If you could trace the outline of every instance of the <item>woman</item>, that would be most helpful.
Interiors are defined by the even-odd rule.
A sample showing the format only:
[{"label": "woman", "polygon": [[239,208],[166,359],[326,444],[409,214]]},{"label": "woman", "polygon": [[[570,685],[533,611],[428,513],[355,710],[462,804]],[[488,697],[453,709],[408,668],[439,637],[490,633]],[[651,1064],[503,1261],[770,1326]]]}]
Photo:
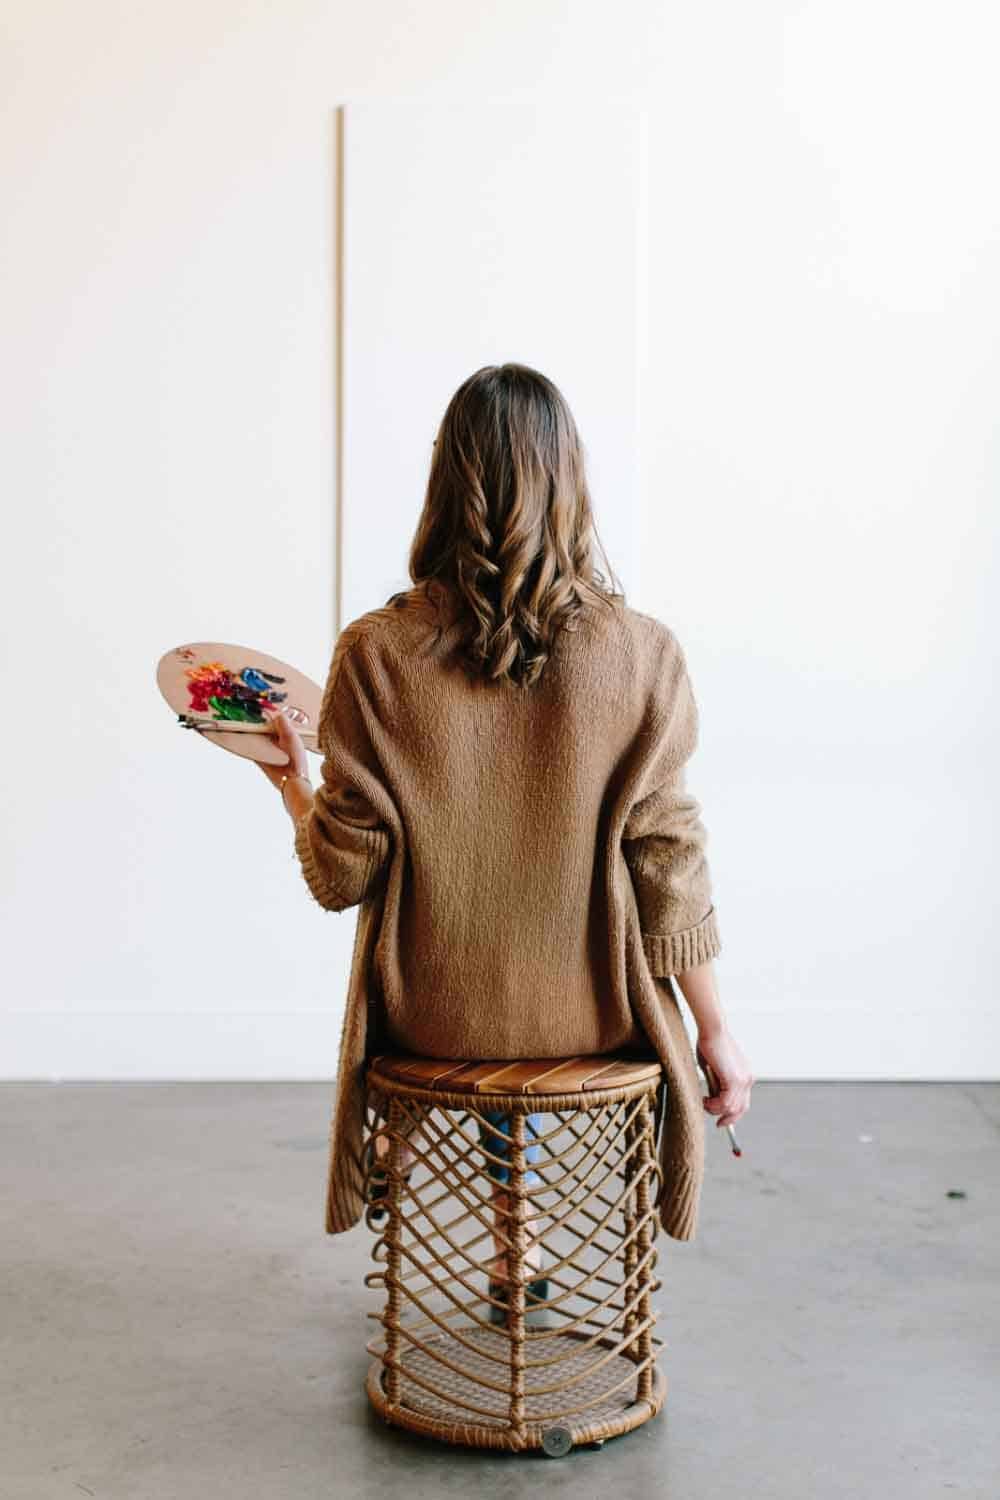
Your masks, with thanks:
[{"label": "woman", "polygon": [[[753,1078],[721,1011],[712,961],[721,949],[698,803],[684,788],[684,768],[697,742],[697,711],[681,646],[671,629],[606,588],[592,561],[593,522],[582,445],[566,402],[551,381],[529,367],[507,364],[480,368],[454,393],[437,433],[424,505],[408,559],[413,586],[347,625],[336,642],[318,724],[323,783],[314,794],[300,737],[280,713],[275,727],[288,767],[262,767],[295,823],[294,844],[309,891],[329,911],[360,905],[331,1131],[326,1226],[331,1234],[350,1228],[363,1214],[364,1061],[374,1053],[396,1048],[433,1057],[483,1059],[584,1055],[651,1045],[666,1070],[659,1221],[674,1239],[693,1239],[703,1176],[704,1110],[724,1127],[748,1110]],[[699,1050],[719,1080],[719,1094],[704,1099],[672,979],[693,1010]],[[504,1210],[502,1159],[494,1174],[497,1209]],[[507,1270],[500,1248],[491,1269],[501,1279]]]}]

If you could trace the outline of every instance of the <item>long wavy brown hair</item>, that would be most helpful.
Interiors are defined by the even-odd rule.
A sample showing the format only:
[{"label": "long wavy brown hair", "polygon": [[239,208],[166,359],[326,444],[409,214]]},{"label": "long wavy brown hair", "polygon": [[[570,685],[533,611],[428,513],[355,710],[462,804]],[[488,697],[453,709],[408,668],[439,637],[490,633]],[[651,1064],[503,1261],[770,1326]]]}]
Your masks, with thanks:
[{"label": "long wavy brown hair", "polygon": [[518,363],[482,367],[464,381],[448,404],[436,436],[424,503],[409,553],[409,574],[415,585],[444,585],[457,601],[463,626],[455,649],[471,671],[491,679],[507,679],[525,688],[540,677],[559,629],[576,629],[576,619],[588,604],[614,609],[624,603],[624,592],[613,589],[593,562],[593,543],[597,541],[613,584],[618,583],[595,527],[585,471],[585,453],[569,405],[553,382],[537,371]]}]

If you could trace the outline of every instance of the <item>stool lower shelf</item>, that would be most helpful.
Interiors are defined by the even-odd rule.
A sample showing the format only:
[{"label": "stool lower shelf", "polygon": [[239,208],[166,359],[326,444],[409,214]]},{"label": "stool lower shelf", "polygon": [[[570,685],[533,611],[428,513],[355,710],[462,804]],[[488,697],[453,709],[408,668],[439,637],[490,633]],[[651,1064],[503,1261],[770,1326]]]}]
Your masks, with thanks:
[{"label": "stool lower shelf", "polygon": [[[545,1434],[557,1430],[568,1435],[564,1451],[577,1444],[599,1441],[630,1431],[658,1413],[666,1398],[666,1378],[654,1364],[650,1397],[635,1402],[636,1366],[627,1355],[613,1352],[613,1359],[590,1375],[581,1373],[599,1359],[599,1346],[579,1333],[558,1333],[545,1340],[546,1357],[558,1361],[561,1392],[525,1393],[523,1426],[517,1432],[510,1425],[510,1395],[506,1389],[491,1391],[479,1382],[493,1378],[510,1350],[506,1334],[492,1330],[463,1329],[461,1340],[445,1333],[425,1340],[435,1354],[413,1346],[401,1356],[400,1402],[390,1408],[385,1389],[386,1366],[379,1357],[368,1368],[367,1394],[374,1407],[389,1423],[456,1444],[517,1450],[546,1447]],[[443,1363],[444,1359],[468,1369],[469,1377]],[[580,1408],[575,1414],[566,1415],[568,1405]],[[483,1349],[478,1357],[468,1345]],[[620,1364],[620,1373],[608,1366]]]}]

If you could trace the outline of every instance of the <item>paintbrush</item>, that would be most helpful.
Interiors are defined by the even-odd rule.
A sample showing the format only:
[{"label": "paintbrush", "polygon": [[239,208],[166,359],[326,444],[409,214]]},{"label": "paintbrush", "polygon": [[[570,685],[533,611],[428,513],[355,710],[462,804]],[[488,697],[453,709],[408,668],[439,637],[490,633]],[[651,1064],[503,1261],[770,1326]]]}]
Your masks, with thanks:
[{"label": "paintbrush", "polygon": [[[705,1077],[710,1097],[716,1095],[720,1092],[718,1080],[710,1066],[698,1051],[697,1060]],[[742,1155],[742,1149],[738,1142],[732,1125],[726,1125],[726,1129],[729,1136],[733,1154],[738,1157]]]},{"label": "paintbrush", "polygon": [[[200,720],[184,714],[178,716],[178,721],[181,727],[206,732],[272,734],[272,721],[259,723],[231,720]],[[316,729],[299,728],[293,724],[292,726],[303,739],[316,737]]]}]

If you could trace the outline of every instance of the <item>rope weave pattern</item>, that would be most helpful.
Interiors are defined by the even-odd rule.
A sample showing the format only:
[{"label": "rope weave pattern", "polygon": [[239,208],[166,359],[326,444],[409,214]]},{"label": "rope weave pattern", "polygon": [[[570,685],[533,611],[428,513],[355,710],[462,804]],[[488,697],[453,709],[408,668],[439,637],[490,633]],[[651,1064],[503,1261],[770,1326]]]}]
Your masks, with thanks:
[{"label": "rope weave pattern", "polygon": [[[368,1395],[386,1420],[452,1442],[516,1450],[539,1446],[553,1424],[570,1429],[573,1442],[592,1441],[625,1432],[654,1416],[665,1400],[665,1382],[655,1363],[664,1340],[656,1336],[651,1294],[658,1289],[655,1205],[663,1177],[655,1153],[655,1081],[559,1095],[446,1092],[369,1073],[366,1106],[365,1195],[370,1201],[376,1169],[389,1177],[383,1218],[375,1219],[371,1200],[364,1219],[376,1236],[371,1257],[381,1267],[365,1276],[365,1285],[384,1293],[380,1310],[366,1314],[381,1326],[366,1347],[375,1358],[368,1375]],[[504,1110],[509,1156],[488,1151],[481,1130],[497,1135],[482,1111]],[[506,1300],[490,1296],[486,1263],[500,1251],[507,1259]],[[526,1161],[526,1114],[541,1113],[543,1128],[530,1140],[538,1155]],[[509,1169],[509,1182],[497,1185],[487,1171],[489,1162]],[[416,1159],[404,1177],[400,1161],[404,1144]],[[548,1296],[535,1296],[530,1284],[547,1277]],[[374,1159],[377,1137],[387,1140],[387,1155]],[[504,1321],[490,1322],[491,1303]]]}]

